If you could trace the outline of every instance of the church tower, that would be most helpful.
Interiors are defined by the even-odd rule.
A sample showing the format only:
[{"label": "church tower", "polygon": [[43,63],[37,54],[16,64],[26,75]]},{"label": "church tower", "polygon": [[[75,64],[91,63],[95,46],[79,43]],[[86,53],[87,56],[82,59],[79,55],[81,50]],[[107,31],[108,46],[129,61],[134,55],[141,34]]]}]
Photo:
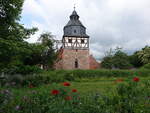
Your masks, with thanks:
[{"label": "church tower", "polygon": [[66,70],[73,69],[90,69],[89,52],[89,37],[86,33],[86,28],[81,22],[79,19],[79,16],[75,10],[74,8],[74,10],[70,16],[70,19],[66,26],[64,26],[64,33],[62,39],[62,46],[58,53],[59,53],[56,65],[56,69],[68,69]]}]

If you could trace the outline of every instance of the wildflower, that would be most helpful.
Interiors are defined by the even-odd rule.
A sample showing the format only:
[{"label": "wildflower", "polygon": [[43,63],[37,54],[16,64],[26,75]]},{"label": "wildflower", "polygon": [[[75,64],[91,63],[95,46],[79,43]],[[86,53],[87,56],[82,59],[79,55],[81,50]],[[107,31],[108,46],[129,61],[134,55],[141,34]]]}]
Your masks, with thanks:
[{"label": "wildflower", "polygon": [[72,89],[72,92],[77,92],[77,90],[76,89]]},{"label": "wildflower", "polygon": [[139,82],[140,79],[138,77],[134,77],[133,79],[134,80],[132,81]]},{"label": "wildflower", "polygon": [[57,90],[52,90],[51,93],[53,95],[58,95],[59,93],[59,91]]},{"label": "wildflower", "polygon": [[65,100],[71,100],[73,98],[71,96],[67,96],[66,95]]},{"label": "wildflower", "polygon": [[70,86],[70,83],[68,82],[64,82],[63,85],[66,86]]}]

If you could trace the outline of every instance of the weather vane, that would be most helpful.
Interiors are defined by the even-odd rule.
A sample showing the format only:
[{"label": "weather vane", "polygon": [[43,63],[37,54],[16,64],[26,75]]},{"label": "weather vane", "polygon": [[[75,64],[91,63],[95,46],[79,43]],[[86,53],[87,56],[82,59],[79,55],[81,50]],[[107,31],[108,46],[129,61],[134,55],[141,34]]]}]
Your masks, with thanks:
[{"label": "weather vane", "polygon": [[74,4],[74,11],[76,8],[76,4]]},{"label": "weather vane", "polygon": [[76,10],[76,6],[77,0],[74,0],[74,10]]}]

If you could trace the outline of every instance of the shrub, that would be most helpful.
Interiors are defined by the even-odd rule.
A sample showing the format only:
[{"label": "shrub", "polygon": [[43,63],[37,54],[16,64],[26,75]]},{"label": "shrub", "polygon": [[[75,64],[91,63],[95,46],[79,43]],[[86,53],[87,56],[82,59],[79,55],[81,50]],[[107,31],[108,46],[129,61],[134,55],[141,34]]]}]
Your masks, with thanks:
[{"label": "shrub", "polygon": [[67,73],[69,72],[65,71],[62,73],[58,71],[47,71],[49,72],[45,72],[40,74],[36,74],[24,75],[19,74],[9,75],[11,74],[7,75],[6,76],[5,74],[3,79],[0,79],[0,85],[3,86],[18,86],[16,87],[21,86],[25,86],[30,87],[28,86],[32,84],[35,87],[43,84],[47,84],[57,82],[55,83],[62,82],[63,82],[67,80],[69,81],[74,80],[74,78],[72,74],[73,73]]},{"label": "shrub", "polygon": [[146,64],[141,68],[144,69],[150,69],[150,63]]},{"label": "shrub", "polygon": [[35,66],[25,65],[21,65],[17,66],[11,66],[2,70],[1,72],[5,73],[6,74],[12,74],[10,75],[19,74],[26,75],[30,74],[41,73],[42,71],[39,67]]},{"label": "shrub", "polygon": [[15,86],[11,84],[13,84],[21,86],[29,86],[29,84],[36,86],[44,84],[52,83],[56,82],[56,83],[60,82],[69,81],[73,81],[79,78],[91,78],[108,77],[131,77],[135,75],[138,76],[150,76],[150,70],[141,68],[143,69],[133,70],[109,70],[105,69],[97,70],[65,70],[47,71],[43,71],[42,73],[26,75],[19,74],[17,75],[5,75],[3,79],[0,79],[0,85],[4,85]]},{"label": "shrub", "polygon": [[69,72],[72,73],[72,74],[74,78],[80,77],[78,78],[88,78],[103,77],[126,77],[135,75],[140,76],[149,76],[150,74],[150,70],[141,70],[143,69],[139,70],[112,70],[103,69],[99,70],[74,70]]}]

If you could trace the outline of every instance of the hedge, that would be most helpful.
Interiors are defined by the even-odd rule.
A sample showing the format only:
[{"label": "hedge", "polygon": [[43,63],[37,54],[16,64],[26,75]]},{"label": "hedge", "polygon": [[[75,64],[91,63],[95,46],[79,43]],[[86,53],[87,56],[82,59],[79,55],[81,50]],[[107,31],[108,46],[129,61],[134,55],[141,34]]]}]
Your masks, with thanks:
[{"label": "hedge", "polygon": [[67,70],[69,71],[65,70],[47,71],[46,71],[41,74],[23,75],[5,75],[3,79],[0,79],[0,86],[27,86],[31,84],[34,86],[39,86],[37,85],[52,83],[57,82],[69,81],[73,81],[79,78],[91,78],[108,77],[122,77],[139,76],[150,76],[150,70],[146,69],[132,70],[108,70],[104,69],[102,70]]}]

